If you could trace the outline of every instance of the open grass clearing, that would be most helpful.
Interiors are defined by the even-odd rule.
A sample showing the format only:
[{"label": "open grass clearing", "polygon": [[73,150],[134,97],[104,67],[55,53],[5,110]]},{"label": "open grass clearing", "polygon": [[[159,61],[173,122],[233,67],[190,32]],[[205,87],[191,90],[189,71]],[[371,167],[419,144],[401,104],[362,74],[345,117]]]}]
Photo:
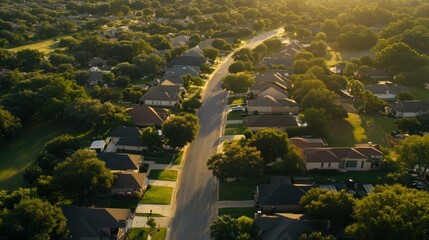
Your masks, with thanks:
[{"label": "open grass clearing", "polygon": [[140,201],[140,203],[147,204],[164,204],[166,205],[170,204],[172,195],[173,188],[169,187],[159,186],[151,186],[150,189],[147,189],[144,194],[143,200]]},{"label": "open grass clearing", "polygon": [[148,176],[149,179],[161,180],[170,181],[176,181],[178,173],[178,171],[174,170],[165,170],[153,169],[155,170],[151,170],[149,175]]},{"label": "open grass clearing", "polygon": [[224,135],[239,135],[244,133],[245,129],[244,125],[242,124],[227,124],[225,127]]},{"label": "open grass clearing", "polygon": [[77,134],[80,132],[75,129],[65,126],[60,123],[52,121],[47,121],[38,116],[36,116],[28,121],[28,124],[21,129],[18,135],[0,146],[0,188],[9,189],[14,189],[20,186],[24,186],[23,174],[25,170],[32,166],[36,160],[39,153],[43,150],[45,145],[54,138],[63,134]]},{"label": "open grass clearing", "polygon": [[243,105],[245,103],[246,99],[243,97],[231,97],[229,98],[228,99],[228,105],[235,106],[239,105]]},{"label": "open grass clearing", "polygon": [[242,216],[246,216],[253,219],[254,215],[257,211],[258,210],[254,207],[247,207],[243,208],[221,208],[218,210],[218,214],[219,216],[224,215],[229,215],[234,218],[238,218]]},{"label": "open grass clearing", "polygon": [[60,39],[65,38],[70,38],[70,36],[65,36],[61,37],[57,37],[42,41],[31,43],[21,46],[13,48],[8,49],[14,52],[26,49],[34,49],[39,51],[45,54],[49,54],[59,48],[58,46],[59,44]]},{"label": "open grass clearing", "polygon": [[232,112],[229,112],[227,116],[227,120],[244,120],[244,116],[241,115],[244,113],[240,112],[236,112],[230,111]]},{"label": "open grass clearing", "polygon": [[327,138],[328,145],[333,147],[348,146],[352,146],[357,143],[363,143],[372,142],[376,144],[387,145],[389,132],[395,129],[394,119],[384,117],[377,115],[361,115],[353,113],[348,113],[348,117],[346,119],[336,120],[331,123],[329,136]]},{"label": "open grass clearing", "polygon": [[429,89],[426,89],[422,87],[412,86],[407,86],[409,92],[414,95],[414,96],[416,100],[429,101]]},{"label": "open grass clearing", "polygon": [[154,240],[165,240],[167,231],[166,228],[152,229],[154,228],[131,228],[127,239],[130,240],[147,240],[148,238],[148,234],[151,233],[151,239]]}]

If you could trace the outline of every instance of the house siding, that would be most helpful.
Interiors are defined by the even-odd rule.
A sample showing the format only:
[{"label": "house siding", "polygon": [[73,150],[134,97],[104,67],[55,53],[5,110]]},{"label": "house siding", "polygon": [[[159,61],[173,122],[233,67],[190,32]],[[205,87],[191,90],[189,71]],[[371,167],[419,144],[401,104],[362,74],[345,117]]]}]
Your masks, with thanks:
[{"label": "house siding", "polygon": [[265,114],[280,113],[289,114],[287,113],[297,114],[299,111],[299,107],[275,107],[257,106],[248,106],[248,112],[251,114],[256,111],[260,114]]},{"label": "house siding", "polygon": [[169,107],[173,107],[179,102],[177,101],[167,101],[151,100],[144,100],[144,104],[150,106],[160,106]]}]

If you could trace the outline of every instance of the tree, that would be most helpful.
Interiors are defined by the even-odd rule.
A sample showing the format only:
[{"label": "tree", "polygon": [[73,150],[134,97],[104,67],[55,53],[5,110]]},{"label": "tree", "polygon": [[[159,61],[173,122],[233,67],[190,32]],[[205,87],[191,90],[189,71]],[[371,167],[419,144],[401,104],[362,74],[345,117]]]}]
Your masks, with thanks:
[{"label": "tree", "polygon": [[385,111],[387,104],[386,102],[380,99],[374,94],[371,92],[367,90],[364,90],[362,96],[362,109],[365,113],[369,114],[373,114],[378,113]]},{"label": "tree", "polygon": [[7,138],[15,134],[21,127],[21,123],[20,119],[14,116],[7,110],[0,106],[0,143],[4,141]]},{"label": "tree", "polygon": [[219,50],[215,48],[209,47],[207,47],[203,49],[204,56],[209,59],[213,62],[214,62],[219,55]]},{"label": "tree", "polygon": [[355,99],[357,100],[361,100],[362,98],[363,93],[365,89],[364,90],[364,86],[362,82],[358,80],[350,80],[348,84],[347,85],[347,90],[350,95]]},{"label": "tree", "polygon": [[239,60],[237,60],[228,67],[228,71],[231,73],[235,73],[244,72],[246,70],[246,66],[244,62]]},{"label": "tree", "polygon": [[299,102],[312,90],[319,90],[326,89],[326,88],[325,84],[321,81],[316,79],[311,79],[309,80],[305,80],[296,84],[294,89],[293,90],[293,95],[295,100]]},{"label": "tree", "polygon": [[319,109],[325,109],[326,113],[330,114],[330,118],[338,118],[347,117],[346,112],[342,106],[335,104],[336,99],[338,99],[338,95],[331,91],[327,89],[314,89],[309,91],[306,96],[301,100],[301,105],[302,109],[314,108]]},{"label": "tree", "polygon": [[357,202],[355,207],[353,216],[356,222],[346,228],[346,233],[354,235],[359,239],[377,239],[381,240],[402,239],[417,240],[429,238],[429,234],[427,230],[429,225],[429,193],[405,187],[401,185],[378,185],[373,189],[372,193]]},{"label": "tree", "polygon": [[0,235],[9,239],[28,239],[32,240],[45,239],[47,240],[62,239],[66,240],[69,234],[67,226],[67,221],[60,208],[40,199],[35,198],[33,199],[28,199],[20,201],[19,203],[15,205],[13,210],[5,211],[2,214],[2,220],[0,223]]},{"label": "tree", "polygon": [[215,48],[220,50],[224,50],[225,47],[228,43],[223,39],[222,39],[217,38],[213,40],[212,45]]},{"label": "tree", "polygon": [[138,56],[133,59],[133,63],[137,65],[140,69],[140,70],[143,74],[148,75],[152,74],[153,75],[157,75],[162,69],[165,65],[165,60],[159,56],[155,54],[152,54],[146,55],[143,54]]},{"label": "tree", "polygon": [[156,222],[154,218],[150,217],[150,219],[149,217],[146,223],[146,224],[152,228],[155,228],[156,226]]},{"label": "tree", "polygon": [[182,108],[187,111],[192,113],[193,112],[201,107],[202,104],[199,98],[194,97],[189,99],[188,99],[183,102],[182,104]]},{"label": "tree", "polygon": [[320,232],[313,232],[309,234],[302,234],[300,238],[300,240],[335,240],[336,238],[331,235],[325,236]]},{"label": "tree", "polygon": [[322,40],[315,40],[317,41],[313,41],[309,47],[308,46],[307,51],[311,52],[315,57],[324,57],[327,53],[327,43]]},{"label": "tree", "polygon": [[147,146],[150,151],[156,150],[158,149],[162,149],[162,140],[158,133],[157,129],[153,127],[147,127],[142,129],[141,139],[143,144],[143,146]]},{"label": "tree", "polygon": [[288,137],[286,133],[282,131],[277,129],[266,128],[257,131],[253,136],[253,138],[250,143],[250,145],[255,147],[260,151],[262,156],[266,163],[274,162],[278,158],[283,158],[287,155],[289,140],[288,142]]},{"label": "tree", "polygon": [[405,91],[404,92],[400,92],[396,94],[396,99],[401,101],[410,100],[414,100],[414,95],[409,92]]},{"label": "tree", "polygon": [[16,53],[16,61],[19,68],[23,71],[28,72],[33,71],[39,68],[43,57],[43,53],[39,52],[38,50],[30,49],[23,49],[25,50],[21,50]]},{"label": "tree", "polygon": [[218,178],[223,181],[227,178],[237,178],[244,177],[257,176],[262,173],[263,163],[263,159],[260,152],[255,148],[246,146],[242,147],[237,145],[231,145],[225,149],[223,153],[219,153],[214,155],[208,160],[207,165],[209,170],[212,170],[212,174]]},{"label": "tree", "polygon": [[222,87],[234,93],[234,94],[239,93],[243,93],[247,92],[248,88],[255,82],[255,78],[252,76],[248,74],[244,73],[239,73],[235,74],[230,74],[223,78],[222,81]]},{"label": "tree", "polygon": [[376,58],[375,59],[377,63],[380,67],[388,69],[394,72],[401,72],[415,70],[419,66],[425,61],[419,53],[418,53],[408,45],[402,42],[397,42],[399,43],[394,43],[387,46],[376,54]]},{"label": "tree", "polygon": [[103,193],[107,193],[111,188],[114,178],[113,174],[106,168],[105,163],[97,158],[96,152],[88,149],[83,149],[76,152],[64,161],[58,164],[54,171],[53,180],[54,185],[57,186],[59,190],[67,196],[80,198],[92,194]]},{"label": "tree", "polygon": [[79,137],[73,136],[68,134],[64,134],[57,137],[48,142],[45,146],[45,151],[59,158],[64,158],[68,156],[73,152],[77,151],[79,149],[84,146],[82,139]]},{"label": "tree", "polygon": [[210,227],[210,237],[214,240],[226,240],[224,239],[233,240],[256,240],[257,238],[258,230],[253,220],[245,216],[241,216],[239,219],[235,219],[228,215],[221,215]]},{"label": "tree", "polygon": [[424,136],[413,135],[401,141],[401,142],[396,149],[398,154],[398,158],[404,166],[410,169],[415,169],[417,172],[420,178],[424,177],[426,172],[429,167],[429,134],[422,135]]},{"label": "tree", "polygon": [[183,115],[175,116],[165,121],[162,125],[162,131],[167,141],[167,144],[175,148],[184,146],[188,143],[192,142],[195,138],[199,130],[198,119],[195,115],[191,114],[185,114]]},{"label": "tree", "polygon": [[307,123],[308,132],[310,132],[315,136],[321,136],[321,137],[326,135],[328,131],[327,126],[329,122],[329,120],[327,116],[326,115],[326,110],[324,109],[309,108],[305,110],[304,110],[303,114],[302,119],[305,123]]},{"label": "tree", "polygon": [[330,220],[334,226],[335,225],[344,226],[351,222],[351,217],[356,201],[353,196],[353,195],[343,190],[337,192],[319,188],[310,189],[301,199],[300,203],[304,208],[306,213],[310,216],[322,220]]}]

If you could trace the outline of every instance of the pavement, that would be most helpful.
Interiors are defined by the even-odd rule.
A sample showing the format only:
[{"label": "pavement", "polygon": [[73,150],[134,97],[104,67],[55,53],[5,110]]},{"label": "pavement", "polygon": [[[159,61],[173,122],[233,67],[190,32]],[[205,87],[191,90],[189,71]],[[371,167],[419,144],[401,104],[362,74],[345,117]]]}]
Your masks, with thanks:
[{"label": "pavement", "polygon": [[[173,200],[174,215],[167,236],[167,240],[171,239],[176,240],[206,240],[210,239],[210,226],[216,216],[217,209],[216,205],[217,199],[218,184],[216,179],[212,175],[211,171],[207,169],[206,162],[213,154],[217,152],[222,141],[221,136],[225,118],[225,102],[227,95],[226,91],[222,90],[220,84],[222,78],[228,74],[228,68],[233,62],[231,53],[219,66],[212,76],[203,93],[202,105],[197,114],[201,128],[196,138],[190,145],[188,149],[187,156],[184,160],[181,173],[179,174],[177,194]],[[284,32],[283,27],[275,30],[264,33],[250,40],[244,47],[254,48],[265,40],[279,34]]]}]

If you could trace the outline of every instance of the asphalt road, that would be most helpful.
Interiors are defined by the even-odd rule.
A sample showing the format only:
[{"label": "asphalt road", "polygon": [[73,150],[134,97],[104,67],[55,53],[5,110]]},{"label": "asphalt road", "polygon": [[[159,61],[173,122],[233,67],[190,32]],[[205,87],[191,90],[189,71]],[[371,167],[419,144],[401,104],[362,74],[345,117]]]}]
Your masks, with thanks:
[{"label": "asphalt road", "polygon": [[[177,240],[203,240],[210,239],[210,232],[209,228],[214,219],[215,202],[217,201],[217,181],[206,167],[207,160],[216,152],[220,142],[224,105],[226,99],[227,93],[221,89],[220,84],[221,80],[228,72],[228,67],[234,60],[229,56],[218,68],[212,77],[207,86],[203,99],[203,103],[198,113],[199,120],[201,127],[199,133],[193,142],[189,147],[186,159],[183,166],[179,185],[175,205],[175,213],[170,228],[170,239]],[[283,32],[283,29],[277,29],[260,35],[248,41],[244,47],[253,48],[265,40]]]}]

